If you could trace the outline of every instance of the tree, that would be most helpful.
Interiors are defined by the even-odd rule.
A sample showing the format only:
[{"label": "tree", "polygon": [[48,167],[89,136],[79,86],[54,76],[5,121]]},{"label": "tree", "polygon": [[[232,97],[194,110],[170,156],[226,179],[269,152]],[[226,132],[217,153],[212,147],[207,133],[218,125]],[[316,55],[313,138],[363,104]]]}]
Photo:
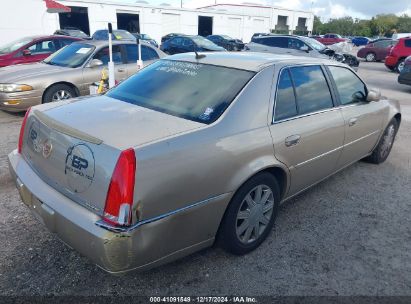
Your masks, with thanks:
[{"label": "tree", "polygon": [[313,33],[317,34],[317,35],[322,33],[323,31],[323,24],[320,18],[321,17],[315,16],[314,15],[313,32]]},{"label": "tree", "polygon": [[371,28],[375,34],[380,35],[378,36],[388,35],[392,32],[390,31],[395,28],[398,22],[398,18],[396,15],[392,14],[381,14],[383,15],[378,15],[371,19]]}]

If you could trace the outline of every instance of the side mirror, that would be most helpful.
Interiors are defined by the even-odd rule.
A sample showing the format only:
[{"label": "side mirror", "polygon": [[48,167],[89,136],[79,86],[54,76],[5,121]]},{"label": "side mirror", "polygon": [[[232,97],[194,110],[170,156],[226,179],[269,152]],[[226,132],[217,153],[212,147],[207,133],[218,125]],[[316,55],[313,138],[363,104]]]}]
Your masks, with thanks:
[{"label": "side mirror", "polygon": [[304,51],[308,53],[310,50],[308,46],[306,45],[303,46],[299,49],[302,51]]},{"label": "side mirror", "polygon": [[22,51],[23,56],[30,56],[31,55],[31,51],[28,49],[26,49]]},{"label": "side mirror", "polygon": [[380,101],[381,97],[381,92],[378,90],[371,90],[373,89],[369,90],[367,97],[367,101],[371,102],[376,101],[374,102]]},{"label": "side mirror", "polygon": [[101,60],[97,59],[92,59],[88,65],[89,68],[93,68],[95,67],[102,66],[103,64],[103,62]]}]

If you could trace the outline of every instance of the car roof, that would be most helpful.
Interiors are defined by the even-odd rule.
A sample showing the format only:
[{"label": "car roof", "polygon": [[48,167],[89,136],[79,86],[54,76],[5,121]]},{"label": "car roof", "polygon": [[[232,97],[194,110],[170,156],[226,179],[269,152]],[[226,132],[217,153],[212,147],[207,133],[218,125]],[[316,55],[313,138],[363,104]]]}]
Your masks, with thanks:
[{"label": "car roof", "polygon": [[[107,40],[80,40],[73,43],[80,43],[92,45],[98,47],[108,45],[109,41]],[[133,40],[113,40],[112,43],[113,45],[130,44],[135,44],[137,45],[135,41]],[[151,44],[142,40],[141,39],[141,44],[152,47]]]},{"label": "car roof", "polygon": [[220,66],[224,67],[240,69],[258,72],[268,66],[278,64],[329,64],[345,66],[345,65],[338,62],[325,59],[313,58],[301,56],[283,55],[267,53],[249,52],[239,52],[235,53],[229,52],[200,52],[206,56],[198,60],[197,60],[194,53],[185,53],[169,56],[163,59],[196,63],[200,63]]}]

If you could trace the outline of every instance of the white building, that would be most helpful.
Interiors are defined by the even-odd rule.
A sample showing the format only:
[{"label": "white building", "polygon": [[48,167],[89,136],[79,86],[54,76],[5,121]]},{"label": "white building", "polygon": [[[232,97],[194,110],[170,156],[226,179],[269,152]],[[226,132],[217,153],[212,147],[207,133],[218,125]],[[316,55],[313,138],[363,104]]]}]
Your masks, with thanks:
[{"label": "white building", "polygon": [[172,32],[196,35],[219,34],[224,34],[241,39],[246,42],[250,41],[252,35],[257,32],[267,33],[273,30],[290,33],[297,32],[311,32],[313,24],[313,14],[306,11],[298,11],[269,6],[249,5],[237,5],[219,4],[197,9],[189,9],[166,6],[153,6],[145,3],[123,4],[117,2],[90,0],[58,0],[58,2],[73,9],[70,13],[47,13],[45,1],[41,0],[17,0],[13,1],[4,1],[0,14],[0,45],[25,36],[52,34],[57,29],[70,26],[79,28],[87,33],[92,34],[99,29],[107,28],[107,23],[111,22],[113,27],[148,34],[159,42],[162,36]]}]

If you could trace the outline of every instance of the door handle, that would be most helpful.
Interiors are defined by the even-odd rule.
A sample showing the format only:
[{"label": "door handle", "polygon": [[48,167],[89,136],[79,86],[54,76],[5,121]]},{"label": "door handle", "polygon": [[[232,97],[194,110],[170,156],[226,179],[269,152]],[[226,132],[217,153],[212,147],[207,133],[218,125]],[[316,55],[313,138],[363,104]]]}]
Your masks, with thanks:
[{"label": "door handle", "polygon": [[116,71],[121,72],[125,72],[125,69],[123,68],[118,68],[118,70]]},{"label": "door handle", "polygon": [[357,123],[358,119],[356,118],[351,118],[348,123],[349,127],[353,126]]},{"label": "door handle", "polygon": [[287,137],[285,140],[285,145],[288,147],[290,147],[298,144],[301,138],[301,136],[299,135],[294,135]]}]

